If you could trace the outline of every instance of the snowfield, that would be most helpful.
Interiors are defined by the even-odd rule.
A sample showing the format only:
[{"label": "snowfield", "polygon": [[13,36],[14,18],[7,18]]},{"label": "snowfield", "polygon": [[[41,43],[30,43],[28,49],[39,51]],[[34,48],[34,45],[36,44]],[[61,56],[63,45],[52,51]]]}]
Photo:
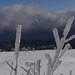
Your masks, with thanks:
[{"label": "snowfield", "polygon": [[[43,75],[45,72],[45,75],[46,75],[47,69],[47,64],[48,62],[45,56],[45,54],[49,54],[53,59],[55,52],[55,50],[40,50],[42,51],[38,51],[32,52],[34,51],[23,52],[21,51],[19,55],[19,62],[18,71],[18,75],[22,75],[22,74],[26,75],[26,72],[20,67],[23,67],[27,69],[29,69],[25,66],[25,62],[35,62],[40,59],[41,59],[41,74],[39,75]],[[60,60],[62,60],[62,62],[60,66],[55,70],[54,75],[60,75],[62,73],[65,75],[69,75],[70,70],[72,70],[72,75],[75,75],[75,50],[73,49],[71,50],[67,50],[63,56],[62,56]],[[14,62],[15,61],[15,56],[15,52],[0,52],[0,75],[10,75],[11,69],[7,64],[6,61],[7,61],[11,64],[13,60]],[[14,67],[15,66],[15,62],[14,63]],[[13,73],[12,75],[14,75]]]}]

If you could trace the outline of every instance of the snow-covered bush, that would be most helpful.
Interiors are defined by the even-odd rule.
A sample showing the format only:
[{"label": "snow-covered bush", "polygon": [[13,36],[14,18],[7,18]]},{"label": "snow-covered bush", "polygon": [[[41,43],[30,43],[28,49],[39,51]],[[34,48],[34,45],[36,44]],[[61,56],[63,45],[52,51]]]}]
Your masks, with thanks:
[{"label": "snow-covered bush", "polygon": [[32,51],[35,51],[35,48],[33,46]]},{"label": "snow-covered bush", "polygon": [[23,67],[20,67],[26,72],[28,73],[25,75],[40,75],[40,71],[41,65],[40,67],[41,60],[37,60],[37,62],[29,62],[31,63],[27,62],[25,64],[27,68],[28,66],[28,69],[27,69]]},{"label": "snow-covered bush", "polygon": [[31,47],[26,48],[29,50],[31,50]]},{"label": "snow-covered bush", "polygon": [[2,49],[0,49],[0,52],[2,52]]},{"label": "snow-covered bush", "polygon": [[11,51],[15,51],[15,48],[11,48]]},{"label": "snow-covered bush", "polygon": [[73,15],[67,22],[65,28],[63,32],[63,37],[61,39],[59,36],[57,28],[54,28],[53,31],[54,36],[57,48],[56,49],[55,55],[53,59],[53,61],[49,54],[45,54],[46,57],[48,61],[47,68],[47,75],[53,75],[53,73],[58,67],[61,63],[61,60],[58,59],[61,58],[65,52],[65,51],[69,49],[70,45],[68,42],[68,44],[64,44],[71,40],[75,38],[75,35],[72,35],[70,38],[66,39],[69,32],[71,28],[72,23],[74,19]]},{"label": "snow-covered bush", "polygon": [[24,47],[20,50],[24,51],[28,51],[29,50],[25,47]]}]

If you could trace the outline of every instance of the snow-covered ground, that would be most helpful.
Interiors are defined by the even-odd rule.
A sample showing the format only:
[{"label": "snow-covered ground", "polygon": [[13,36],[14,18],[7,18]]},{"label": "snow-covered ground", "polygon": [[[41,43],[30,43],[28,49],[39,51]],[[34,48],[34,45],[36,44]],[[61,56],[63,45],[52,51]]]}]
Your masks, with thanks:
[{"label": "snow-covered ground", "polygon": [[[45,54],[50,54],[50,55],[53,59],[55,52],[55,50],[40,50],[42,51],[37,51],[33,52],[33,51],[24,52],[20,52],[19,57],[19,64],[18,71],[18,75],[22,75],[22,74],[26,75],[26,72],[20,67],[22,66],[26,68],[28,67],[25,66],[25,62],[34,62],[35,60],[35,62],[40,59],[41,59],[41,75],[43,75],[45,72],[45,75],[46,75],[47,67],[47,62],[48,62],[45,56]],[[54,73],[54,75],[60,75],[62,73],[65,75],[69,75],[69,71],[72,70],[73,74],[72,72],[72,75],[75,75],[75,50],[73,49],[74,50],[69,50],[65,52],[65,53],[61,58],[60,60],[62,60],[62,63],[61,64]],[[11,65],[11,62],[15,60],[15,57],[14,52],[0,52],[0,75],[10,75],[11,69],[7,64],[6,61],[8,61]]]}]

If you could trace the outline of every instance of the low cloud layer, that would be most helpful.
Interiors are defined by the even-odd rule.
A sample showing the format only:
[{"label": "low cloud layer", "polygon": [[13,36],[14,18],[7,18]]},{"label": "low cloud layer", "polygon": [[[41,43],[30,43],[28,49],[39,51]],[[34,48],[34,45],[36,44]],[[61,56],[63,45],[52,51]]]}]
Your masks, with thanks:
[{"label": "low cloud layer", "polygon": [[43,29],[49,29],[55,27],[60,27],[64,26],[68,18],[75,15],[75,10],[71,10],[59,11],[54,12],[44,9],[37,5],[33,4],[26,5],[22,5],[16,4],[18,5],[8,6],[7,6],[0,10],[0,30],[5,30],[6,29],[11,30],[15,30],[16,26],[18,25],[22,25],[23,27],[23,31],[26,31],[40,29],[40,28]]}]

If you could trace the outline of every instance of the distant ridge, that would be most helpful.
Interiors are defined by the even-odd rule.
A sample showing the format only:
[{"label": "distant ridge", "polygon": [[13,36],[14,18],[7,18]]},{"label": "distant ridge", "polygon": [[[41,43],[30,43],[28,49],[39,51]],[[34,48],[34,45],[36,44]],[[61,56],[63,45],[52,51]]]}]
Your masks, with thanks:
[{"label": "distant ridge", "polygon": [[[45,46],[49,47],[48,46],[52,45],[56,47],[55,41],[53,39],[51,40],[22,40],[21,43],[21,48],[24,47],[32,47],[30,48],[34,47],[37,48],[38,47]],[[14,48],[15,41],[2,41],[4,42],[0,41],[0,49],[6,50],[7,51],[11,51],[11,48]],[[72,44],[71,45],[74,50],[75,48],[75,39],[74,39],[68,43]]]}]

